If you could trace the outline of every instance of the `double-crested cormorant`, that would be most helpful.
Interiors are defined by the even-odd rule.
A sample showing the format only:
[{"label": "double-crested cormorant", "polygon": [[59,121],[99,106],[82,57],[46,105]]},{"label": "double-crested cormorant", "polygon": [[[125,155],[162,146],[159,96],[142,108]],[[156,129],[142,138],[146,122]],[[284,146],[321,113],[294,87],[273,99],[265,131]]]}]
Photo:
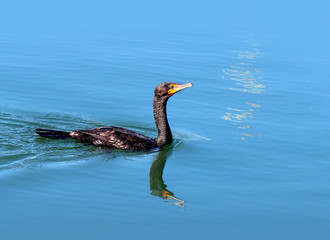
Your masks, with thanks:
[{"label": "double-crested cormorant", "polygon": [[148,150],[156,148],[160,148],[167,144],[171,143],[173,139],[170,127],[168,123],[166,108],[167,102],[170,97],[183,89],[194,86],[192,83],[182,84],[182,85],[172,82],[165,82],[158,85],[155,90],[153,105],[155,122],[158,129],[158,137],[155,139],[125,128],[111,126],[84,130],[75,130],[68,132],[53,130],[37,128],[35,132],[41,136],[56,139],[76,139],[85,142],[90,142],[97,146],[107,146],[119,149],[142,150]]}]

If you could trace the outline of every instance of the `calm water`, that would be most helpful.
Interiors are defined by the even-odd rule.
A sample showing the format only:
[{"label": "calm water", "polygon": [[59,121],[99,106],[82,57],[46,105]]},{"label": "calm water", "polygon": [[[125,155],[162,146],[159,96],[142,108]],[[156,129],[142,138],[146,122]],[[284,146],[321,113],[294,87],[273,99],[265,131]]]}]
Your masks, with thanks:
[{"label": "calm water", "polygon": [[[302,6],[302,10],[290,5],[283,9],[278,6],[246,5],[193,5],[188,8],[183,4],[173,9],[169,6],[134,5],[127,10],[123,3],[112,10],[111,4],[78,6],[70,3],[59,16],[60,6],[41,6],[35,3],[38,8],[29,5],[17,10],[14,5],[9,5],[2,18],[0,40],[0,204],[1,208],[0,223],[1,236],[7,239],[202,239],[330,239],[330,171],[329,144],[330,98],[329,19],[325,14],[326,7]],[[193,82],[195,86],[173,96],[168,103],[169,120],[175,137],[174,143],[159,152],[139,153],[102,149],[69,140],[55,141],[39,137],[33,132],[36,127],[66,130],[112,125],[127,127],[151,136],[157,135],[152,112],[153,90],[162,81]]]}]

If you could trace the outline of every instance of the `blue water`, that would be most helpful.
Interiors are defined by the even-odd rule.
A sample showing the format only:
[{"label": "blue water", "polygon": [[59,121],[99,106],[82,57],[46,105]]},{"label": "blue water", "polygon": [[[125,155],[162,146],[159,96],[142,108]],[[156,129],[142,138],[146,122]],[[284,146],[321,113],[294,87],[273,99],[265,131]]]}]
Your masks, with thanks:
[{"label": "blue water", "polygon": [[[271,3],[234,1],[226,3],[208,1],[197,3],[182,1],[178,3],[128,2],[116,3],[100,1],[46,3],[37,1],[27,2],[13,1],[3,5],[0,20],[0,204],[1,208],[0,228],[3,239],[210,239],[330,239],[330,193],[329,123],[330,117],[330,47],[328,4],[317,1],[309,4],[296,1]],[[168,102],[168,114],[175,141],[160,152],[129,152],[98,148],[71,140],[52,140],[39,137],[33,131],[38,127],[65,130],[93,128],[110,125],[126,127],[154,137],[158,134],[153,120],[152,105],[154,88],[163,81],[192,82],[195,86],[173,96]]]}]

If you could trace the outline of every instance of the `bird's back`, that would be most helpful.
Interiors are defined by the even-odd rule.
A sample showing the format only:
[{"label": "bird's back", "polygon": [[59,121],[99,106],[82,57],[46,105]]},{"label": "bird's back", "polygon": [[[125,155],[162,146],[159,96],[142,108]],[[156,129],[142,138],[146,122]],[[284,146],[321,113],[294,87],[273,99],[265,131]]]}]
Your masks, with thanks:
[{"label": "bird's back", "polygon": [[149,150],[158,147],[155,139],[149,137],[131,130],[119,127],[110,126],[108,127],[104,127],[92,129],[80,130],[75,130],[69,133],[72,138],[87,142],[91,142],[97,146],[107,146],[119,149],[142,150]]}]

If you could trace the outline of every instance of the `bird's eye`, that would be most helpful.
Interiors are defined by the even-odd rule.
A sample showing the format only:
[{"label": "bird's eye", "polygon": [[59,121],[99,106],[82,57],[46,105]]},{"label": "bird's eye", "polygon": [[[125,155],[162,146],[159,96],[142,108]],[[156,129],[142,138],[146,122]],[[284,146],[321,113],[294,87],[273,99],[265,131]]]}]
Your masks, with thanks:
[{"label": "bird's eye", "polygon": [[170,89],[173,89],[175,87],[172,85],[170,85]]}]

